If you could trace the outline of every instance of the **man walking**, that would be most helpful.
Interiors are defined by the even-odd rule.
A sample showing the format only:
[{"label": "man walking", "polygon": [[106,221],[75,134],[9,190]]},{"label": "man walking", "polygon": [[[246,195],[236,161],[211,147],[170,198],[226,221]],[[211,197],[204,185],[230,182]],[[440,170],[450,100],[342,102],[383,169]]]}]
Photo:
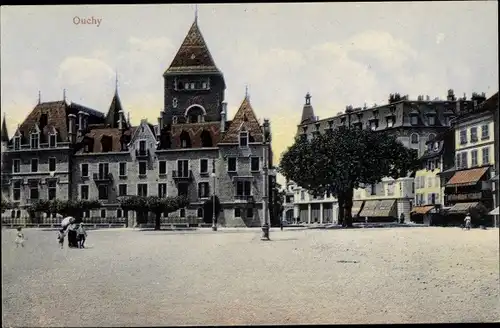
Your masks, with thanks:
[{"label": "man walking", "polygon": [[464,218],[465,224],[465,226],[466,230],[470,230],[471,226],[471,217],[469,213],[467,213],[465,219]]}]

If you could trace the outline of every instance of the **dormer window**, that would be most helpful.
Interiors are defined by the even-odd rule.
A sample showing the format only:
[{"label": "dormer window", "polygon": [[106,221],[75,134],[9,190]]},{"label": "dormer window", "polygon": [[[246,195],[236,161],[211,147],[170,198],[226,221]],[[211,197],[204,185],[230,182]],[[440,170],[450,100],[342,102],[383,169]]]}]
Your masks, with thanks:
[{"label": "dormer window", "polygon": [[320,132],[320,123],[316,123],[315,126],[317,134],[318,133]]},{"label": "dormer window", "polygon": [[371,119],[370,122],[370,129],[372,130],[376,130],[378,127],[378,119]]},{"label": "dormer window", "polygon": [[18,136],[16,137],[14,137],[14,150],[20,150],[20,137]]},{"label": "dormer window", "polygon": [[418,125],[418,116],[414,114],[412,114],[410,118],[411,124],[412,125]]},{"label": "dormer window", "polygon": [[248,145],[248,132],[246,131],[241,131],[239,135],[239,143],[240,147],[247,147]]},{"label": "dormer window", "polygon": [[328,129],[332,130],[333,128],[333,120],[329,120],[328,123]]},{"label": "dormer window", "polygon": [[429,114],[428,117],[428,124],[432,126],[436,124],[436,119],[434,114]]},{"label": "dormer window", "polygon": [[37,132],[31,134],[31,142],[30,144],[32,149],[35,149],[39,147],[39,133]]},{"label": "dormer window", "polygon": [[341,125],[345,126],[346,120],[345,116],[344,118],[343,116],[341,119]]},{"label": "dormer window", "polygon": [[53,148],[56,147],[57,140],[56,135],[57,134],[50,134],[49,137],[49,147]]},{"label": "dormer window", "polygon": [[112,151],[112,137],[110,136],[104,136],[101,138],[101,142],[102,152],[108,152]]},{"label": "dormer window", "polygon": [[303,126],[302,128],[304,136],[305,135],[307,134],[308,127],[307,126]]},{"label": "dormer window", "polygon": [[387,119],[387,127],[389,128],[393,127],[395,122],[394,122],[395,120],[393,116],[389,117]]},{"label": "dormer window", "polygon": [[353,125],[355,128],[362,129],[362,122],[360,121],[356,121],[358,122],[353,123]]},{"label": "dormer window", "polygon": [[378,117],[378,110],[373,110],[373,117],[376,118]]}]

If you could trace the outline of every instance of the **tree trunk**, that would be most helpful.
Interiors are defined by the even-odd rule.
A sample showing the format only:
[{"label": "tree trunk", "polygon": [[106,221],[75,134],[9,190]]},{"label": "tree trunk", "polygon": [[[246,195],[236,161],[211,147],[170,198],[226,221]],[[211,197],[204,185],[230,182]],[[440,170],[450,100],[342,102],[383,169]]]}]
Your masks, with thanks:
[{"label": "tree trunk", "polygon": [[345,227],[352,227],[353,225],[352,213],[353,199],[353,189],[350,189],[346,194],[344,200],[345,211],[345,215],[344,219]]},{"label": "tree trunk", "polygon": [[161,212],[159,213],[155,213],[155,226],[154,230],[160,230],[161,222]]},{"label": "tree trunk", "polygon": [[339,210],[338,215],[338,224],[344,225],[344,195],[340,194],[338,196],[338,206]]}]

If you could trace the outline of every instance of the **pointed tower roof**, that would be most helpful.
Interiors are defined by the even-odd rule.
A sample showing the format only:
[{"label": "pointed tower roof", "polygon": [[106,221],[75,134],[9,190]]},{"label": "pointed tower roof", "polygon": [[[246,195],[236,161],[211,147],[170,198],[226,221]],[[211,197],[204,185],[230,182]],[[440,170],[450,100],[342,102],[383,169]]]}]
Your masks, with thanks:
[{"label": "pointed tower roof", "polygon": [[300,124],[304,124],[311,123],[316,121],[316,116],[315,118],[313,107],[312,107],[310,99],[311,99],[311,96],[308,92],[305,97],[306,100],[304,105],[303,108]]},{"label": "pointed tower roof", "polygon": [[165,71],[164,75],[175,74],[208,74],[218,74],[222,75],[218,68],[217,68],[197,23],[197,19],[196,17],[184,40],[173,60],[169,68]]},{"label": "pointed tower roof", "polygon": [[243,130],[248,132],[250,137],[252,137],[255,142],[263,142],[263,135],[261,127],[253,109],[250,102],[248,94],[244,99],[234,117],[229,127],[221,141],[221,143],[239,143],[239,132]]},{"label": "pointed tower roof", "polygon": [[6,122],[5,115],[3,117],[1,129],[1,141],[4,142],[8,142],[9,140],[9,139]]},{"label": "pointed tower roof", "polygon": [[[108,112],[106,116],[105,124],[110,126],[112,128],[119,128],[120,113],[123,109],[121,103],[117,90],[116,90],[110,106]],[[124,116],[124,121],[126,129],[129,126],[127,121]]]}]

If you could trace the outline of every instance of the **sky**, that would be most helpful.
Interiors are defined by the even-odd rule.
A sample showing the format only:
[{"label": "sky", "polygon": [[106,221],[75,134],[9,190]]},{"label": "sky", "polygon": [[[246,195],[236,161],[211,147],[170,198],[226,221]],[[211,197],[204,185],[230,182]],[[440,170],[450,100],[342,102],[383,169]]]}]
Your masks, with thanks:
[{"label": "sky", "polygon": [[[198,24],[216,64],[223,73],[226,81],[226,97],[230,119],[234,115],[244,97],[247,84],[252,105],[258,117],[270,119],[275,163],[292,143],[301,114],[305,94],[310,91],[315,114],[321,118],[330,117],[344,110],[347,105],[360,106],[386,103],[390,93],[406,94],[415,99],[420,95],[445,98],[448,89],[454,89],[457,95],[485,92],[488,97],[498,91],[498,1],[443,2],[307,3],[204,4],[198,5]],[[163,105],[163,73],[168,67],[194,20],[195,4],[162,4],[156,5],[1,6],[1,108],[11,135],[37,103],[39,90],[43,101],[63,100],[63,88],[68,100],[105,112],[109,107],[115,88],[115,77],[117,72],[119,92],[125,111],[130,113],[132,124],[138,124],[143,117],[155,124]],[[87,18],[92,24],[81,24]]]}]

